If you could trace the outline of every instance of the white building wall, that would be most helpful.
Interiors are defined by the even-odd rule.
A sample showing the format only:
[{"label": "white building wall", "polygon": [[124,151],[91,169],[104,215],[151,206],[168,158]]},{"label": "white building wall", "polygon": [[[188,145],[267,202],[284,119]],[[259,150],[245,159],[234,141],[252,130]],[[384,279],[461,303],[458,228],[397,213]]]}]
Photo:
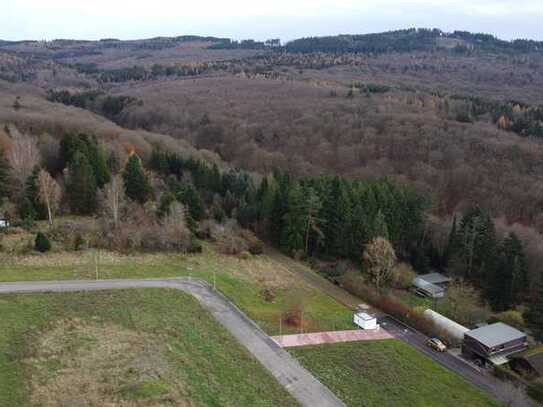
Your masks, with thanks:
[{"label": "white building wall", "polygon": [[436,324],[440,328],[453,338],[459,341],[462,341],[465,333],[469,331],[469,329],[446,317],[432,310],[428,309],[424,311],[424,315]]}]

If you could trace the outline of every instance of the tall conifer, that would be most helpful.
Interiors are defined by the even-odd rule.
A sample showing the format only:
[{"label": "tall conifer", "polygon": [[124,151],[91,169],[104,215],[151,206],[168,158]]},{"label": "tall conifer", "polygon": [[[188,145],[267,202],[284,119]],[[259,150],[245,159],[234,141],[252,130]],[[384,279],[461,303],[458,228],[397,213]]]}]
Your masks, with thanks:
[{"label": "tall conifer", "polygon": [[132,154],[129,158],[123,173],[124,186],[127,197],[142,204],[148,200],[151,193],[151,187],[148,179],[142,166],[140,158],[136,154]]},{"label": "tall conifer", "polygon": [[87,157],[80,152],[76,152],[69,166],[69,176],[67,186],[67,193],[71,211],[77,214],[90,214],[94,212],[96,208],[96,191],[97,189],[95,177]]}]

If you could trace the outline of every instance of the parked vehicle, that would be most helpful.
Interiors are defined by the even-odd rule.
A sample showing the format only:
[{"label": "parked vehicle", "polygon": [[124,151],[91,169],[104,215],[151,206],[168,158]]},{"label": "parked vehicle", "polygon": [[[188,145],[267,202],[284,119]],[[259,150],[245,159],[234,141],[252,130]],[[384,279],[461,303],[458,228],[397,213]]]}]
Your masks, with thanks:
[{"label": "parked vehicle", "polygon": [[436,337],[432,337],[427,341],[427,345],[433,349],[439,352],[444,352],[447,350],[447,346],[444,344],[442,340]]}]

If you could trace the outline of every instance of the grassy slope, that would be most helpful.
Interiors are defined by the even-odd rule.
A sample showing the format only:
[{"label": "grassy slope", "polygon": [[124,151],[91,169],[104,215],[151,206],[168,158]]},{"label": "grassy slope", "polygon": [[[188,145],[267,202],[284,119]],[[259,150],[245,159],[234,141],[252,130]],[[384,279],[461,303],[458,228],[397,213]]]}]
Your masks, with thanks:
[{"label": "grassy slope", "polygon": [[495,406],[499,405],[477,389],[469,385],[458,376],[448,371],[402,342],[395,340],[336,344],[290,349],[292,353],[325,384],[349,406],[367,406],[452,407],[460,406],[481,407]]},{"label": "grassy slope", "polygon": [[[180,376],[188,388],[183,392],[199,405],[216,406],[232,405],[239,406],[292,406],[297,404],[276,381],[191,297],[178,291],[147,289],[139,290],[110,292],[22,295],[0,296],[0,399],[0,406],[24,406],[27,401],[26,388],[33,372],[22,366],[21,361],[34,353],[32,345],[56,320],[74,318],[112,324],[143,334],[148,334],[166,344],[168,359],[174,368],[175,374]],[[147,383],[148,388],[139,388],[140,392],[152,394],[158,386],[160,390],[168,384]]]},{"label": "grassy slope", "polygon": [[[220,255],[211,248],[207,247],[202,255],[161,254],[130,256],[121,256],[105,252],[99,254],[99,279],[130,278],[157,278],[189,276],[207,281],[212,285],[215,280],[216,287],[260,325],[269,335],[298,332],[299,328],[279,324],[281,314],[289,309],[292,302],[301,303],[305,313],[304,330],[309,331],[316,331],[353,328],[351,311],[320,291],[306,284],[285,267],[267,256],[260,256],[247,260],[240,260],[234,257]],[[95,252],[88,251],[77,254],[52,253],[45,255],[23,256],[25,258],[2,261],[0,265],[0,282],[48,280],[95,279]],[[270,286],[275,296],[272,301],[264,301],[261,290]]]},{"label": "grassy slope", "polygon": [[[122,256],[101,252],[99,278],[140,278],[190,276],[203,279],[213,284],[215,271],[216,287],[243,310],[270,335],[278,334],[280,314],[287,309],[293,295],[303,292],[304,306],[309,324],[305,326],[307,331],[342,329],[352,329],[352,312],[335,301],[318,289],[309,286],[300,275],[301,271],[289,261],[287,265],[275,256],[259,256],[247,261],[220,255],[207,245],[202,255],[159,254],[136,256]],[[65,259],[62,253],[57,260],[55,253],[44,256],[25,256],[24,260],[19,259],[0,263],[0,281],[68,279],[95,279],[94,262],[94,252],[88,251],[78,255],[79,260]],[[445,390],[451,386],[467,396],[475,394],[482,400],[486,400],[477,390],[452,373],[444,370],[430,360],[402,344],[388,346],[397,349],[380,362],[386,367],[393,365],[406,366],[407,372],[397,376],[393,374],[386,377],[393,395],[396,387],[407,391],[408,397],[401,396],[409,401],[420,393],[411,380],[409,365],[418,365],[419,377],[433,377],[437,371],[447,379],[441,385]],[[344,369],[346,362],[336,359],[334,346],[314,349],[320,356],[321,363],[306,365],[317,376],[328,373],[336,377],[342,377],[334,371]],[[332,383],[326,383],[342,397],[360,397],[357,383],[345,384],[347,388],[338,388]],[[265,287],[272,287],[276,297],[271,303],[262,298],[261,291]],[[282,333],[296,332],[297,328],[282,325]],[[298,289],[290,292],[294,282]]]}]

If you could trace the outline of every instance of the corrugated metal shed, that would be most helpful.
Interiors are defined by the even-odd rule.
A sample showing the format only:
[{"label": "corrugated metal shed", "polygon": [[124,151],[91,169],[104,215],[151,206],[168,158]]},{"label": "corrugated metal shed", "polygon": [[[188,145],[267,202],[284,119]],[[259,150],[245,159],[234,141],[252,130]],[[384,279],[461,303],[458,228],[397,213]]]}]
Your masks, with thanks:
[{"label": "corrugated metal shed", "polygon": [[451,282],[450,278],[442,274],[435,272],[427,274],[421,275],[417,277],[431,284],[439,285],[444,284]]},{"label": "corrugated metal shed", "polygon": [[432,297],[436,297],[443,296],[444,292],[443,288],[435,284],[428,282],[419,276],[414,279],[412,285],[416,288],[425,292],[428,296]]}]

